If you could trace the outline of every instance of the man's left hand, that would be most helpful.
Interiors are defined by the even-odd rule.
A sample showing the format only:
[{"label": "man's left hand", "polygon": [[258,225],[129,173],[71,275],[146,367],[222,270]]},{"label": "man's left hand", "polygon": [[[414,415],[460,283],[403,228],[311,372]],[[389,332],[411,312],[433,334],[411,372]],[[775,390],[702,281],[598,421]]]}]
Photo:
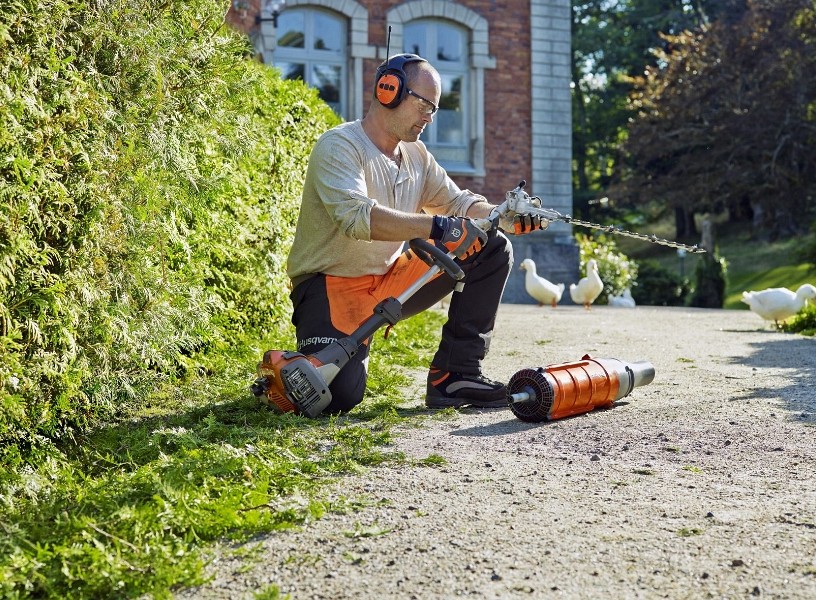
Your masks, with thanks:
[{"label": "man's left hand", "polygon": [[542,230],[546,229],[549,225],[549,220],[533,214],[515,214],[512,219],[506,218],[502,218],[500,224],[502,229],[507,233],[511,233],[517,235],[521,235],[529,233],[533,231]]}]

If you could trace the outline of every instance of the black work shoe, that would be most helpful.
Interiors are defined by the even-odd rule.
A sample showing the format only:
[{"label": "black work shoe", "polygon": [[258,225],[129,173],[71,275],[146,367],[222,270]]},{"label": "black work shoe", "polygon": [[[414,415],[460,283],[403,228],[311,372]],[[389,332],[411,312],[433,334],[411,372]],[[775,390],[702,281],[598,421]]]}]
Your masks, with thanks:
[{"label": "black work shoe", "polygon": [[504,384],[489,379],[480,374],[468,374],[448,372],[431,367],[427,381],[426,406],[430,408],[440,408],[472,406],[482,408],[500,408],[508,406],[508,390]]}]

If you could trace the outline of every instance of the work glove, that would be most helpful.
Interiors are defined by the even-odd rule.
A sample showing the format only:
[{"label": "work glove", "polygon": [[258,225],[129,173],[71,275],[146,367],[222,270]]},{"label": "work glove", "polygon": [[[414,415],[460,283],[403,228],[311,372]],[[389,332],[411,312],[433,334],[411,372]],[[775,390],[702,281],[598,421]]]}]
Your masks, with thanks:
[{"label": "work glove", "polygon": [[451,252],[459,259],[465,259],[479,252],[487,244],[488,234],[480,228],[469,217],[451,217],[435,216],[432,230],[431,238],[442,242],[446,249]]},{"label": "work glove", "polygon": [[549,220],[533,214],[528,213],[526,214],[515,214],[512,218],[508,217],[502,217],[500,221],[500,226],[503,231],[517,235],[521,235],[529,233],[533,231],[546,229],[549,225]]}]

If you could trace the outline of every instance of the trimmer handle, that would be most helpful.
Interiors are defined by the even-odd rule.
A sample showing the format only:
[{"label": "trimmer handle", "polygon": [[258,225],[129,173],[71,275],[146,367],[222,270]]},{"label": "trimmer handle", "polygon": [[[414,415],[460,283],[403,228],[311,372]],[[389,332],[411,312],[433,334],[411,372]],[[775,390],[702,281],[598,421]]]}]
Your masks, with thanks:
[{"label": "trimmer handle", "polygon": [[464,272],[457,263],[455,263],[451,255],[446,253],[434,245],[423,239],[416,238],[409,241],[409,246],[420,259],[431,267],[435,265],[445,272],[456,281],[461,281],[465,276]]}]

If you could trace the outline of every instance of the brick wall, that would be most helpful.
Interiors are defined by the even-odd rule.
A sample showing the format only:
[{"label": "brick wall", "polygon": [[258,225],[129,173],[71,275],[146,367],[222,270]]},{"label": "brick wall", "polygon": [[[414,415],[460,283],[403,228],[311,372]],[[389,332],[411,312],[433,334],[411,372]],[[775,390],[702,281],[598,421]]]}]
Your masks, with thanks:
[{"label": "brick wall", "polygon": [[485,162],[486,178],[458,178],[456,183],[484,194],[492,202],[502,202],[506,191],[515,187],[520,179],[531,179],[530,50],[530,21],[529,0],[507,0],[500,3],[481,0],[477,2],[461,2],[484,17],[490,22],[489,39],[490,54],[496,58],[496,68],[485,71]]}]

